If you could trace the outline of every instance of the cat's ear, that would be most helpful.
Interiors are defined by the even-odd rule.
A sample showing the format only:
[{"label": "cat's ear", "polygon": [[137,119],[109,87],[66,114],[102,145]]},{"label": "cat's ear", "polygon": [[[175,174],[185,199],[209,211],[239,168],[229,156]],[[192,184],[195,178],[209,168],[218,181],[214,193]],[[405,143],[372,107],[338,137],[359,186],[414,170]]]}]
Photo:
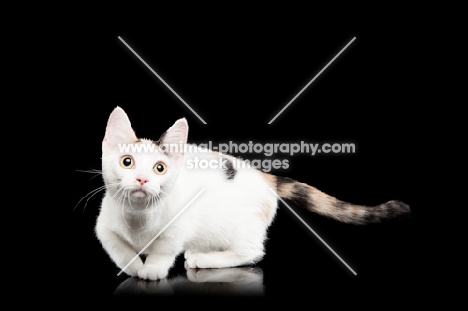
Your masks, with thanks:
[{"label": "cat's ear", "polygon": [[184,155],[184,146],[187,142],[188,134],[188,124],[186,118],[181,118],[174,123],[160,138],[158,142],[162,146],[168,151],[176,155]]},{"label": "cat's ear", "polygon": [[120,107],[116,107],[112,112],[109,117],[107,125],[105,134],[102,145],[103,151],[110,151],[114,149],[118,143],[133,143],[137,141],[137,138],[131,126],[130,120],[124,110]]}]

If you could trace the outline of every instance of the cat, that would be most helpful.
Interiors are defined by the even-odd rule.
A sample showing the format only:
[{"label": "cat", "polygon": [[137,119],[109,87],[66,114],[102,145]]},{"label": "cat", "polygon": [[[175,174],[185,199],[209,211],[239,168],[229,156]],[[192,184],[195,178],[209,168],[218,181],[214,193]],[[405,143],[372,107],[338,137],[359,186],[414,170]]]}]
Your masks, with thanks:
[{"label": "cat", "polygon": [[[182,148],[164,148],[166,146],[187,144],[188,124],[185,118],[179,119],[156,141],[138,138],[132,128],[129,118],[122,108],[116,107],[109,116],[102,145],[102,174],[105,186],[105,191],[95,228],[96,236],[114,263],[127,274],[146,280],[157,280],[166,278],[178,255],[184,253],[186,268],[225,268],[254,264],[263,258],[267,229],[274,219],[278,205],[277,195],[311,211],[345,223],[361,225],[410,214],[410,207],[401,201],[392,201],[373,207],[356,205],[338,200],[307,184],[285,177],[276,176],[248,166],[242,167],[232,165],[238,158],[213,151],[203,152],[192,150],[188,152]],[[189,169],[186,163],[196,157],[207,160],[223,159],[225,165],[206,169]],[[122,143],[139,145],[160,146],[153,152],[121,152]],[[143,249],[147,256],[144,262],[137,254]]]}]

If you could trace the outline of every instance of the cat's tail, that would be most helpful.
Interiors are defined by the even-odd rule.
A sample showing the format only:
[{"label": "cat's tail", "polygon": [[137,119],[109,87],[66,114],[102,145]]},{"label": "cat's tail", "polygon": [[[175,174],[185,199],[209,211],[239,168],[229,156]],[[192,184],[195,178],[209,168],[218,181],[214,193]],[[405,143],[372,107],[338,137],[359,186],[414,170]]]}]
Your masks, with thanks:
[{"label": "cat's tail", "polygon": [[402,217],[410,215],[411,211],[408,205],[400,201],[393,200],[373,207],[353,204],[344,202],[322,192],[314,187],[307,184],[296,181],[290,178],[265,174],[268,181],[273,186],[280,197],[291,201],[299,206],[320,214],[345,223],[349,223],[359,225],[378,223],[384,220]]}]

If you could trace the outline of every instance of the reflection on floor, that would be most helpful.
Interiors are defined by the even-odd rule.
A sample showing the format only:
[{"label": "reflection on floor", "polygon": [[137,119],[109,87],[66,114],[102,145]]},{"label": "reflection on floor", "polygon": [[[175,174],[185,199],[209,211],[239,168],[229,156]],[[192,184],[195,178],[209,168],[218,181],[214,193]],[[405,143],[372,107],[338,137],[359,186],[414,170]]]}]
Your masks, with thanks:
[{"label": "reflection on floor", "polygon": [[133,277],[127,279],[120,284],[115,291],[113,295],[211,295],[260,296],[264,294],[263,275],[263,269],[250,267],[240,267],[236,268],[214,269],[187,269],[187,277],[178,276],[173,278],[165,279],[158,281],[146,281]]}]

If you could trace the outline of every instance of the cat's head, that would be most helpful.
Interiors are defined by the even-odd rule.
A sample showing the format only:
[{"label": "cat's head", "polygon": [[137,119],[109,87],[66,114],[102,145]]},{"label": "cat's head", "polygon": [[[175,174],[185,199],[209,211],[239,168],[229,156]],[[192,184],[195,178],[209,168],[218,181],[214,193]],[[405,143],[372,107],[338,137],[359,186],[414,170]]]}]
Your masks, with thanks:
[{"label": "cat's head", "polygon": [[150,202],[155,202],[169,193],[184,162],[184,150],[183,145],[187,143],[188,125],[185,118],[177,120],[157,141],[137,138],[126,113],[118,106],[113,111],[109,117],[104,138],[102,144],[102,171],[107,190],[117,199],[134,202],[136,206],[148,206]]}]

